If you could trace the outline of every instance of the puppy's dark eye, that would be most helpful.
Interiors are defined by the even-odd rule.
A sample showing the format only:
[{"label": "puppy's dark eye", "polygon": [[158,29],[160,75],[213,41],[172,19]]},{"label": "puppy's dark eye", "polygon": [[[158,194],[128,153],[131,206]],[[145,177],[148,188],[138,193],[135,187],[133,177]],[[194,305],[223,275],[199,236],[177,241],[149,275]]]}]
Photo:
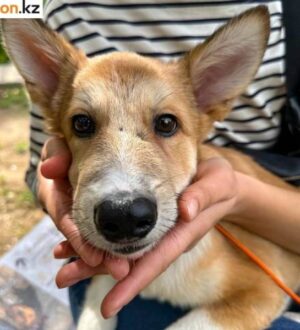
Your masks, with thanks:
[{"label": "puppy's dark eye", "polygon": [[79,137],[88,137],[92,135],[95,131],[95,124],[94,122],[89,116],[85,115],[74,115],[76,116],[72,117],[72,127],[75,134],[76,135]]},{"label": "puppy's dark eye", "polygon": [[177,130],[178,126],[178,124],[177,120],[175,116],[170,114],[166,114],[156,117],[154,124],[155,132],[160,135],[164,137],[169,137],[175,134]]}]

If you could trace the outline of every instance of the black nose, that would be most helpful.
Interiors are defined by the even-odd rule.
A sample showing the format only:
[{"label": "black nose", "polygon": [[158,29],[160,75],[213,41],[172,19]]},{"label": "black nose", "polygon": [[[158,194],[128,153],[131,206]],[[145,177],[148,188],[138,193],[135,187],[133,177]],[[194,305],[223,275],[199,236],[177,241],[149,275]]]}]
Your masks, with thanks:
[{"label": "black nose", "polygon": [[95,213],[94,220],[98,231],[109,241],[116,242],[124,239],[143,238],[150,232],[156,223],[157,213],[157,208],[156,203],[146,198],[138,198],[131,201],[120,198],[116,200],[105,200],[95,208]]}]

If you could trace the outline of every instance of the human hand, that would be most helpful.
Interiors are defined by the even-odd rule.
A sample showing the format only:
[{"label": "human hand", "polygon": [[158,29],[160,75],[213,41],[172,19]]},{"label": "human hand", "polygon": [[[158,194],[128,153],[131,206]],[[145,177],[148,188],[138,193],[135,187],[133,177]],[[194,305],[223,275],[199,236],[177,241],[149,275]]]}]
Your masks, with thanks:
[{"label": "human hand", "polygon": [[[203,162],[198,167],[197,174],[194,181],[183,193],[178,203],[180,218],[176,225],[159,243],[154,249],[135,262],[131,269],[129,274],[112,289],[105,298],[102,304],[102,313],[104,317],[111,317],[116,314],[119,310],[138,294],[157,277],[167,269],[171,263],[175,261],[180,255],[188,250],[200,240],[215,224],[220,219],[228,214],[237,212],[239,204],[239,173],[234,172],[231,166],[226,160],[219,158],[216,158]],[[76,268],[71,270],[77,274],[72,274],[79,280],[89,277],[98,273],[98,269],[96,267],[87,274]],[[66,257],[72,250],[68,243],[64,243],[68,253],[59,253],[59,257]],[[67,284],[64,280],[61,275],[62,283]]]},{"label": "human hand", "polygon": [[73,256],[80,256],[81,259],[79,259],[70,264],[66,265],[57,278],[57,284],[61,287],[61,277],[71,285],[75,278],[70,277],[73,273],[72,269],[74,269],[82,275],[88,276],[89,273],[97,268],[98,273],[110,273],[114,278],[119,279],[123,278],[129,272],[129,263],[125,260],[120,260],[112,258],[105,258],[104,253],[93,247],[84,240],[72,219],[72,189],[68,179],[68,172],[71,161],[71,155],[69,150],[63,139],[54,137],[49,139],[45,144],[42,151],[42,160],[38,167],[37,174],[38,184],[37,191],[38,199],[47,211],[57,227],[64,235],[68,239],[68,244],[63,243],[55,248],[54,255],[62,253],[69,253],[68,257]]}]

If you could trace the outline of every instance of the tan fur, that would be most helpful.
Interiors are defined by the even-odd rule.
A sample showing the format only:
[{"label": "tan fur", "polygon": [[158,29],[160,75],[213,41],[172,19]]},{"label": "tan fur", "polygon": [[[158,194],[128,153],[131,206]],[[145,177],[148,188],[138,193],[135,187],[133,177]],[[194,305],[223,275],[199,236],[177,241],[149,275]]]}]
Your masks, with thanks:
[{"label": "tan fur", "polygon": [[[55,34],[35,23],[38,37],[31,31],[22,42],[17,37],[22,33],[14,23],[4,23],[3,27],[7,48],[25,79],[33,101],[43,107],[52,131],[65,137],[72,153],[73,160],[69,175],[74,191],[74,218],[83,235],[94,245],[114,253],[114,245],[106,242],[96,233],[91,220],[92,215],[91,204],[97,202],[103,188],[121,184],[127,189],[141,189],[154,192],[158,201],[162,201],[158,208],[160,219],[157,232],[149,233],[150,249],[175,223],[177,214],[176,205],[177,196],[188,184],[195,173],[197,162],[217,156],[225,157],[236,170],[255,177],[267,183],[289,190],[295,189],[272,174],[263,169],[248,157],[236,151],[202,144],[210,130],[213,122],[225,118],[231,109],[232,102],[243,90],[254,76],[266,46],[269,28],[267,11],[262,6],[233,20],[204,43],[193,50],[180,61],[168,64],[129,53],[115,53],[88,60]],[[206,323],[211,329],[246,330],[262,330],[282,312],[286,304],[286,297],[266,275],[213,228],[191,251],[183,255],[142,293],[146,296],[168,301],[172,304],[191,307],[193,311],[167,329],[206,329]],[[300,257],[268,241],[224,220],[223,225],[266,262],[288,286],[295,289],[299,286]],[[27,67],[18,61],[13,39],[29,50],[32,56],[43,53],[30,38],[41,40],[42,34],[47,39],[46,46],[59,54],[41,62],[51,64],[58,83],[56,89],[39,88],[39,82],[46,87],[48,82],[34,72],[28,76]],[[153,117],[166,113],[177,116],[180,128],[171,138],[161,138],[153,131]],[[71,117],[77,114],[89,114],[97,124],[94,136],[86,139],[76,138],[71,127]],[[232,81],[225,67],[246,58],[246,64],[234,72],[240,78]],[[90,328],[89,316],[83,317],[80,330]],[[86,301],[86,312],[95,309],[99,302]],[[225,76],[223,87],[215,78],[215,71]],[[241,41],[236,31],[238,26],[245,38]],[[91,287],[89,296],[95,296]],[[89,312],[82,315],[95,315]]]}]

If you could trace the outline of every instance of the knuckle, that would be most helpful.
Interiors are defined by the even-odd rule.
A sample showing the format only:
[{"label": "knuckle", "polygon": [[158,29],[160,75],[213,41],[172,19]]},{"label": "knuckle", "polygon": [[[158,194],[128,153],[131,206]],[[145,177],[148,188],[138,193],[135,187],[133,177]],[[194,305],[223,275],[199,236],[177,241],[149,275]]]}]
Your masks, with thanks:
[{"label": "knuckle", "polygon": [[47,139],[42,149],[42,160],[45,160],[60,153],[64,153],[68,150],[66,145],[63,139],[62,138],[54,137],[49,137],[51,138]]},{"label": "knuckle", "polygon": [[77,240],[79,235],[77,231],[70,229],[69,225],[65,223],[63,222],[65,221],[57,221],[57,226],[59,229],[67,238],[71,243],[73,246],[73,243]]},{"label": "knuckle", "polygon": [[206,208],[209,204],[211,199],[210,196],[209,189],[205,189],[207,190],[205,192],[202,187],[198,187],[198,188],[194,195],[198,201],[199,205],[201,209],[202,210]]},{"label": "knuckle", "polygon": [[213,190],[211,186],[212,185],[203,184],[200,182],[198,182],[191,188],[187,190],[184,196],[184,201],[189,201],[193,199],[197,200],[199,208],[199,211],[202,211],[208,207],[212,201],[212,195],[211,190]]},{"label": "knuckle", "polygon": [[55,137],[51,137],[47,139],[44,144],[42,148],[42,152],[41,157],[42,161],[43,161],[49,158],[50,157],[49,152],[51,149],[51,145],[56,142],[54,142],[56,138]]},{"label": "knuckle", "polygon": [[220,178],[224,184],[226,184],[229,188],[234,182],[234,176],[232,171],[231,170],[227,170],[223,169],[219,174]]}]

